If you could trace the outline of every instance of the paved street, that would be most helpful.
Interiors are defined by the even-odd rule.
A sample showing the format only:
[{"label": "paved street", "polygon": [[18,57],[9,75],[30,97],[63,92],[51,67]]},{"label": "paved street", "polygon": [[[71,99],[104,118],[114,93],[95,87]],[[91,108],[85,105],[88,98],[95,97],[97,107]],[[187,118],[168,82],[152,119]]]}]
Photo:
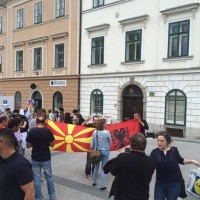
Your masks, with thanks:
[{"label": "paved street", "polygon": [[[113,179],[112,175],[108,174],[106,178],[107,186],[107,191],[100,191],[98,185],[95,187],[91,186],[91,180],[86,179],[84,171],[86,158],[86,153],[62,153],[54,151],[52,153],[52,161],[53,171],[57,196],[57,200],[93,200],[108,199],[109,190]],[[194,141],[190,141],[184,142],[182,139],[178,140],[174,139],[173,145],[178,147],[180,153],[184,158],[195,159],[200,160],[199,151],[200,153],[200,144]],[[196,167],[191,165],[187,165],[182,167],[181,168],[187,185],[189,170]],[[148,143],[146,151],[147,154],[150,154],[151,150],[156,147],[156,140],[148,139]],[[48,195],[46,188],[46,181],[43,181],[44,197],[45,200],[49,200]],[[155,174],[151,183],[150,200],[153,200],[153,190],[154,186]],[[112,158],[118,155],[119,151],[110,153]],[[26,157],[30,160],[30,150],[28,149],[26,153]],[[188,196],[187,200],[192,200],[194,199]],[[112,200],[114,198],[109,198]]]}]

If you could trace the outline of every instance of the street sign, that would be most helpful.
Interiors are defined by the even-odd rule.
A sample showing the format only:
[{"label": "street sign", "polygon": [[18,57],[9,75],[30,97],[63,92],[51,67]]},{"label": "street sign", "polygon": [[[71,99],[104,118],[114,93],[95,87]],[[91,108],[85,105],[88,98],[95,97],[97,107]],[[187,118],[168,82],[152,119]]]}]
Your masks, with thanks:
[{"label": "street sign", "polygon": [[50,86],[66,86],[67,85],[67,81],[65,80],[50,80]]}]

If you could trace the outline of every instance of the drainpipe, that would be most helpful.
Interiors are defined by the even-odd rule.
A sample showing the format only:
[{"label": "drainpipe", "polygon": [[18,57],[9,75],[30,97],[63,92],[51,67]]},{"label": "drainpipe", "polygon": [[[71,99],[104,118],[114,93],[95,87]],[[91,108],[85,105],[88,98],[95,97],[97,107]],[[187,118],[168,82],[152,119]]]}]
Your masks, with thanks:
[{"label": "drainpipe", "polygon": [[81,83],[80,84],[81,79],[80,81],[81,66],[81,39],[82,33],[81,35],[82,25],[82,0],[80,0],[80,8],[79,15],[80,13],[79,20],[79,59],[78,74],[78,110],[80,110],[80,89]]}]

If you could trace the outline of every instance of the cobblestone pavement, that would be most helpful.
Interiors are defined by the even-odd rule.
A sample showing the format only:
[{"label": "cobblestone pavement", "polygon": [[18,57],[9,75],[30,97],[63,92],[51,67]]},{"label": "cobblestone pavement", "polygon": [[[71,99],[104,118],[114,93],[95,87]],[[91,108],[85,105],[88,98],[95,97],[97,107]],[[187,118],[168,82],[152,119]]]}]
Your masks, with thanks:
[{"label": "cobblestone pavement", "polygon": [[[109,192],[111,184],[113,179],[112,175],[106,175],[106,181],[107,191],[100,191],[98,185],[95,187],[91,186],[91,180],[86,179],[84,171],[85,167],[86,157],[86,153],[64,153],[52,151],[52,165],[54,177],[56,192],[57,196],[57,200],[97,200],[108,199]],[[200,145],[197,141],[180,139],[174,139],[173,146],[177,146],[182,157],[192,159],[200,160]],[[196,168],[196,166],[186,165],[181,167],[183,175],[187,185],[188,179],[190,169]],[[146,154],[150,154],[151,150],[156,147],[156,140],[148,139],[147,149],[146,150]],[[44,200],[49,200],[48,196],[45,178],[42,184],[43,188]],[[155,173],[150,186],[150,200],[153,200],[153,192],[155,180]],[[27,149],[26,152],[26,158],[30,160],[31,149]],[[117,156],[120,152],[116,151],[111,153],[110,158]],[[195,199],[189,196],[185,199],[189,200],[193,200]],[[112,200],[114,199],[110,198]]]}]

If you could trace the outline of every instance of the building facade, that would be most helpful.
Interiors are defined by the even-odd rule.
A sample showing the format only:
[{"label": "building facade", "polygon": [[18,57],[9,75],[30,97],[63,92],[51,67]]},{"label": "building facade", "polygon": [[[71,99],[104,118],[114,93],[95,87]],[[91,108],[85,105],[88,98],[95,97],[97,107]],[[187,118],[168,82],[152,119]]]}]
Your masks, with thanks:
[{"label": "building facade", "polygon": [[166,130],[175,136],[200,139],[200,50],[200,46],[197,41],[200,33],[199,23],[200,19],[200,14],[199,1],[195,1],[187,0],[183,1],[165,0],[155,0],[151,1],[147,0],[83,0],[82,8],[81,69],[81,102],[80,107],[83,115],[108,115],[112,117],[113,122],[118,122],[132,118],[134,112],[140,112],[148,122],[150,127],[149,131],[156,132],[162,130]]},{"label": "building facade", "polygon": [[0,7],[0,96],[14,96],[15,102],[15,107],[23,108],[28,106],[31,100],[36,108],[43,108],[55,110],[60,107],[64,107],[66,111],[71,112],[73,108],[76,108],[78,104],[79,70],[79,44],[80,10],[80,5],[79,0],[4,0]]}]

